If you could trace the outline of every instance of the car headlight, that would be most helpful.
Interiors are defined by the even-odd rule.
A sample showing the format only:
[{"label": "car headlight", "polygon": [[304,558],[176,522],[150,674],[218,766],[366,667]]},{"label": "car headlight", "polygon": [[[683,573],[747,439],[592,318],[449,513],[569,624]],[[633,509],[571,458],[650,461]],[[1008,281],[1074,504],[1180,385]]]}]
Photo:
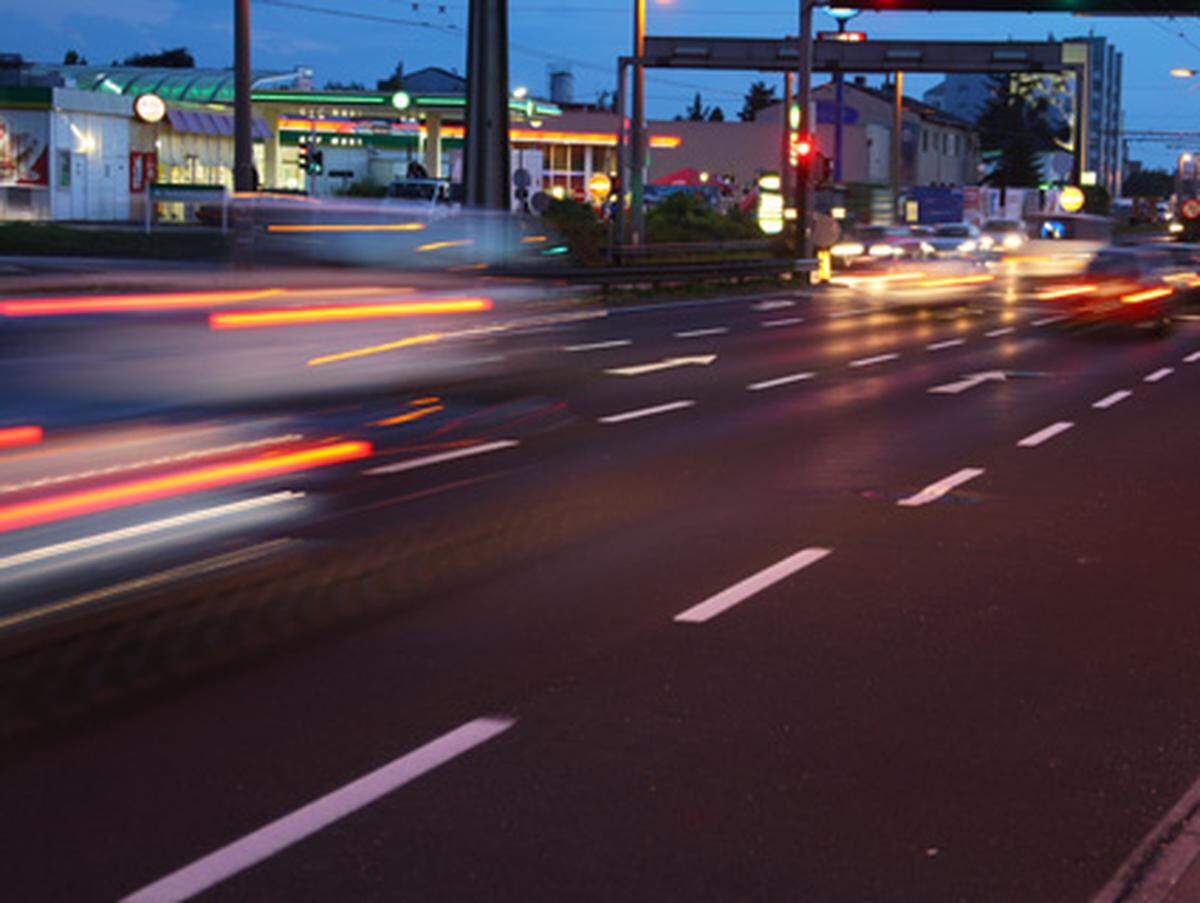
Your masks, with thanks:
[{"label": "car headlight", "polygon": [[889,244],[875,244],[870,247],[869,252],[870,256],[875,257],[886,257],[891,256],[897,253],[897,249]]},{"label": "car headlight", "polygon": [[1023,243],[1023,239],[1018,234],[1009,234],[1004,237],[1002,244],[1006,250],[1017,250]]},{"label": "car headlight", "polygon": [[980,238],[979,245],[982,250],[989,250],[994,246],[995,242],[992,236],[986,235]]},{"label": "car headlight", "polygon": [[1183,224],[1176,221],[1172,221],[1168,228],[1170,232],[1175,234],[1182,233],[1185,228]]},{"label": "car headlight", "polygon": [[920,249],[923,253],[927,255],[933,255],[936,251],[935,247],[927,242],[922,241],[920,244]]},{"label": "car headlight", "polygon": [[971,253],[977,250],[977,242],[971,239],[969,239],[962,242],[958,245],[958,251],[964,253]]},{"label": "car headlight", "polygon": [[865,251],[864,247],[861,243],[849,242],[834,244],[831,250],[831,254],[836,257],[855,257],[863,255]]}]

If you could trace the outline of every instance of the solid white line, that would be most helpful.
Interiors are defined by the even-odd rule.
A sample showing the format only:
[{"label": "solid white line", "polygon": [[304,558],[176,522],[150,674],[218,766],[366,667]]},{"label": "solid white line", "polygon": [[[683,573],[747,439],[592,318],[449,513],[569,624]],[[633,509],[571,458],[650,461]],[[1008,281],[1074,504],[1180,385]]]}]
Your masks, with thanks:
[{"label": "solid white line", "polygon": [[684,623],[702,623],[713,618],[750,597],[829,555],[833,550],[822,548],[809,548],[796,553],[692,607],[675,616],[674,621]]},{"label": "solid white line", "polygon": [[505,718],[478,718],[413,751],[149,885],[123,898],[126,903],[155,903],[188,899],[265,860],[508,730],[516,722]]},{"label": "solid white line", "polygon": [[1062,315],[1054,316],[1043,318],[1038,320],[1032,321],[1031,325],[1037,327],[1048,325],[1059,322],[1066,319],[1066,317]]},{"label": "solid white line", "polygon": [[1042,429],[1024,438],[1016,444],[1020,447],[1031,448],[1037,446],[1059,434],[1073,427],[1073,422],[1060,421]]},{"label": "solid white line", "polygon": [[981,468],[964,468],[945,478],[927,486],[916,493],[897,502],[898,506],[909,507],[916,507],[924,505],[939,499],[955,488],[983,474],[985,470]]},{"label": "solid white line", "polygon": [[1151,383],[1157,382],[1170,375],[1174,372],[1174,368],[1170,367],[1163,367],[1144,377],[1144,382]]},{"label": "solid white line", "polygon": [[266,507],[272,505],[303,498],[304,492],[284,491],[272,494],[144,523],[124,528],[38,548],[0,558],[0,570],[4,570],[129,539],[137,538],[181,527],[193,525]]},{"label": "solid white line", "polygon": [[568,352],[584,352],[596,350],[601,350],[627,346],[632,344],[632,340],[626,339],[603,341],[585,344],[566,346],[561,350]]},{"label": "solid white line", "polygon": [[1190,354],[1183,358],[1183,362],[1191,364],[1200,361],[1200,351],[1198,351]]},{"label": "solid white line", "polygon": [[850,362],[849,367],[863,367],[894,360],[901,356],[897,353],[889,353],[855,360]]},{"label": "solid white line", "polygon": [[926,346],[927,350],[932,351],[936,351],[958,346],[965,344],[965,339],[959,338],[957,339],[953,339],[932,343]]},{"label": "solid white line", "polygon": [[751,384],[747,386],[747,390],[754,391],[765,390],[792,383],[813,378],[816,374],[812,372],[802,372]]},{"label": "solid white line", "polygon": [[773,328],[789,326],[803,323],[804,319],[800,317],[793,317],[791,318],[784,318],[766,321],[761,322],[760,326],[763,328]]},{"label": "solid white line", "polygon": [[614,424],[690,407],[697,403],[693,400],[681,400],[656,406],[602,417],[598,418],[598,422],[605,424]]},{"label": "solid white line", "polygon": [[989,331],[985,333],[985,337],[997,337],[1010,334],[1016,331],[1014,326],[1006,326]]},{"label": "solid white line", "polygon": [[1124,400],[1134,394],[1129,390],[1118,390],[1093,403],[1092,407],[1099,409],[1107,409]]},{"label": "solid white line", "polygon": [[674,333],[675,338],[693,338],[723,334],[729,332],[729,327],[714,327],[678,332]]},{"label": "solid white line", "polygon": [[453,450],[419,458],[405,460],[392,464],[366,470],[364,475],[387,475],[414,469],[430,465],[514,447],[520,444],[517,440],[502,440]]}]

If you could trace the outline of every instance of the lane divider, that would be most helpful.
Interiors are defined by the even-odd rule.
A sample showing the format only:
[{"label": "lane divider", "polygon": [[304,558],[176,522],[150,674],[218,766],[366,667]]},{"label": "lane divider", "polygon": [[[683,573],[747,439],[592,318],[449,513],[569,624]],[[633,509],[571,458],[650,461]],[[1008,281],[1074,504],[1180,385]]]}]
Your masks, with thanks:
[{"label": "lane divider", "polygon": [[800,317],[792,317],[788,318],[783,318],[760,322],[761,328],[777,328],[800,324],[804,322],[804,318]]},{"label": "lane divider", "polygon": [[957,487],[980,476],[986,471],[982,468],[975,468],[971,467],[962,469],[934,483],[929,485],[912,495],[898,501],[897,505],[903,507],[919,507],[938,500]]},{"label": "lane divider", "polygon": [[407,471],[435,464],[479,455],[515,447],[521,444],[516,440],[501,440],[455,449],[449,451],[402,461],[365,470],[363,475],[374,476],[383,476]]},{"label": "lane divider", "polygon": [[752,391],[758,391],[765,390],[814,378],[817,374],[814,372],[803,372],[770,379],[752,384],[747,386],[747,390]]},{"label": "lane divider", "polygon": [[1174,367],[1163,367],[1145,376],[1143,381],[1147,383],[1154,383],[1159,381],[1174,373]]},{"label": "lane divider", "polygon": [[704,337],[709,336],[725,334],[729,332],[729,328],[724,326],[683,331],[674,333],[674,337],[683,339]]},{"label": "lane divider", "polygon": [[895,360],[900,357],[899,353],[887,353],[870,357],[854,360],[849,363],[849,367],[856,368],[870,366]]},{"label": "lane divider", "polygon": [[585,352],[597,350],[602,350],[632,345],[632,340],[628,339],[616,339],[614,340],[602,341],[577,345],[565,346],[562,350],[566,352]]},{"label": "lane divider", "polygon": [[602,424],[615,424],[692,407],[696,404],[695,400],[681,400],[646,408],[610,415],[599,417],[598,422]]},{"label": "lane divider", "polygon": [[937,351],[949,348],[964,345],[966,340],[962,338],[957,338],[928,344],[925,348],[929,351]]},{"label": "lane divider", "polygon": [[1092,407],[1098,409],[1107,409],[1124,400],[1134,394],[1129,390],[1118,390],[1093,403]]},{"label": "lane divider", "polygon": [[806,548],[747,578],[676,615],[674,622],[698,624],[712,619],[758,593],[783,580],[795,573],[814,564],[832,553],[832,548]]},{"label": "lane divider", "polygon": [[1037,447],[1052,438],[1072,428],[1075,423],[1067,421],[1059,421],[1023,438],[1017,443],[1018,447],[1027,448]]}]

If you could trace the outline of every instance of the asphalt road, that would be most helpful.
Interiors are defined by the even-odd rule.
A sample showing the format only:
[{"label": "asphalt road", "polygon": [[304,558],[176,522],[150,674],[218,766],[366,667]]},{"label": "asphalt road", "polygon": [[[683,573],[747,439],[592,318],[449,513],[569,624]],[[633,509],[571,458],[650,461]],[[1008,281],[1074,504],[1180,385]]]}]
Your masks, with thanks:
[{"label": "asphalt road", "polygon": [[[982,295],[961,306],[880,310],[853,298],[778,296],[615,313],[564,332],[557,370],[537,390],[501,397],[466,389],[445,396],[443,411],[392,427],[374,459],[341,468],[316,490],[309,518],[254,534],[335,550],[389,535],[437,535],[439,553],[462,565],[461,577],[383,617],[342,625],[12,743],[0,754],[6,895],[10,900],[169,899],[200,892],[225,900],[1084,900],[1097,891],[1200,773],[1200,612],[1195,603],[1200,322],[1185,321],[1166,339],[1051,323],[1034,306]],[[473,563],[474,551],[503,538],[505,556]],[[610,373],[681,358],[694,362],[637,373]],[[375,418],[374,402],[339,416]]]}]

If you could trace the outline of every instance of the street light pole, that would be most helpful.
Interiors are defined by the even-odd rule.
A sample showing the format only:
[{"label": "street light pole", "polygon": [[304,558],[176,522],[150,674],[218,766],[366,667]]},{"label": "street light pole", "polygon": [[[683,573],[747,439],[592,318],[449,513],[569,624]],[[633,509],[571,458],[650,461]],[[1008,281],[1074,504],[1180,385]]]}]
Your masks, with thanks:
[{"label": "street light pole", "polygon": [[642,245],[644,236],[644,212],[643,203],[646,157],[644,74],[643,58],[645,45],[646,0],[634,0],[633,34],[632,93],[630,133],[630,218],[631,228],[630,243],[634,246]]},{"label": "street light pole", "polygon": [[[833,163],[833,177],[835,184],[840,184],[843,179],[844,111],[844,74],[840,68],[834,73],[835,96],[834,158]],[[860,10],[847,7],[829,7],[825,11],[836,19],[839,36],[844,34],[847,22],[859,14]]]},{"label": "street light pole", "polygon": [[240,192],[254,191],[254,183],[251,94],[249,0],[234,0],[234,190]]}]

